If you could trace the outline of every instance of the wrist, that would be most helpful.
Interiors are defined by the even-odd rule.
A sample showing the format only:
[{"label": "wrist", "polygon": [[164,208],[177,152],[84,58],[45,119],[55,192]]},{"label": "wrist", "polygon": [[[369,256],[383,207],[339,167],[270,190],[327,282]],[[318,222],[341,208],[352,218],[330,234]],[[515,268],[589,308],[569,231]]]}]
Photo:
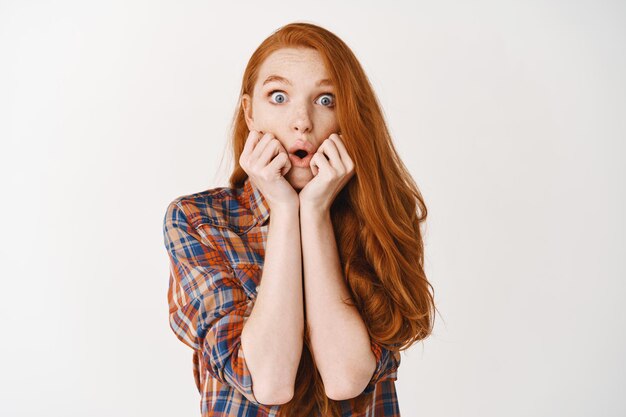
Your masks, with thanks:
[{"label": "wrist", "polygon": [[270,213],[278,215],[293,215],[291,214],[299,215],[299,204],[297,203],[294,204],[290,203],[283,203],[279,204],[270,205]]},{"label": "wrist", "polygon": [[314,220],[330,218],[330,210],[326,208],[321,207],[307,204],[302,204],[301,202],[299,209],[301,217],[305,217],[308,219]]}]

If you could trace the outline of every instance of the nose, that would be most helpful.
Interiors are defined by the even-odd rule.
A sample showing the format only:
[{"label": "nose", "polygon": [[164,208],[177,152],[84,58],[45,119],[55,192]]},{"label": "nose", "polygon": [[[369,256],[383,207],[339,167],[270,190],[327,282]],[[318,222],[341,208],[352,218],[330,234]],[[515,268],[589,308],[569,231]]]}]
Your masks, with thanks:
[{"label": "nose", "polygon": [[306,103],[302,103],[296,107],[293,118],[292,124],[292,128],[301,134],[307,132],[309,132],[312,128],[312,122],[309,114],[309,110]]}]

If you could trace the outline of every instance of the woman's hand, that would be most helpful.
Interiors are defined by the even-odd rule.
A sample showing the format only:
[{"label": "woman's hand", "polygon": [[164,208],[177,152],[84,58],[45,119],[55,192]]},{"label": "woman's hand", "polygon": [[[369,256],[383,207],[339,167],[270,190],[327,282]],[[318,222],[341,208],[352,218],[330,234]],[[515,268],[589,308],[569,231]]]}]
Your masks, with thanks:
[{"label": "woman's hand", "polygon": [[286,150],[279,141],[270,133],[265,133],[252,130],[248,135],[243,151],[239,159],[239,164],[248,175],[252,183],[262,194],[271,208],[278,206],[293,207],[298,207],[299,203],[298,194],[284,176],[292,167]]},{"label": "woman's hand", "polygon": [[334,133],[320,145],[320,146],[312,158],[310,164],[314,177],[299,193],[300,206],[319,211],[324,212],[329,210],[336,196],[352,177],[354,174],[354,164],[347,151],[342,141],[342,136]]}]

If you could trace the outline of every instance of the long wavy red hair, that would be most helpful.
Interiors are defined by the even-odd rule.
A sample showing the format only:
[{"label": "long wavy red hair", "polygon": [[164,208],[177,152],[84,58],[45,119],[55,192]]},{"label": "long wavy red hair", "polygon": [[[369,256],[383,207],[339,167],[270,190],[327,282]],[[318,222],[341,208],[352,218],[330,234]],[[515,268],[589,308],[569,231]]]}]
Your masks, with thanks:
[{"label": "long wavy red hair", "polygon": [[[249,132],[245,121],[241,98],[246,93],[252,96],[260,67],[267,57],[280,48],[291,47],[313,48],[321,54],[330,78],[335,86],[335,112],[345,146],[355,164],[355,174],[337,196],[331,208],[331,216],[342,267],[354,304],[365,322],[372,340],[394,351],[405,350],[432,333],[435,312],[434,291],[424,272],[424,250],[420,224],[426,220],[427,212],[421,193],[396,151],[377,98],[362,67],[349,47],[332,32],[311,23],[295,22],[277,29],[254,51],[244,72],[239,103],[233,119],[231,142],[235,167],[229,178],[230,187],[242,187],[247,175],[238,162]],[[305,340],[296,379],[294,397],[280,408],[280,416],[311,416],[321,413],[326,416],[341,416],[339,403],[326,397],[322,380],[313,360],[308,330],[305,323]],[[362,395],[350,400],[357,411],[361,413],[372,399]]]}]

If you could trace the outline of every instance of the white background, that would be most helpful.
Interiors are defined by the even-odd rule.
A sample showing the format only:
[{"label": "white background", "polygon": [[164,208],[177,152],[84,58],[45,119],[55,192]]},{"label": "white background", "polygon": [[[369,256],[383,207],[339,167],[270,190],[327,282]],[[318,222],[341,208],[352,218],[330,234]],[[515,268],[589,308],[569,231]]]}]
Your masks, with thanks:
[{"label": "white background", "polygon": [[281,25],[300,20],[322,25],[342,38],[360,59],[381,101],[396,145],[423,193],[429,212],[425,233],[427,273],[434,286],[438,310],[434,335],[404,353],[397,383],[402,416],[624,416],[626,383],[625,244],[626,7],[619,1],[507,1],[305,2],[43,1],[0,1],[0,82],[1,276],[0,416],[197,416],[200,402],[193,382],[191,352],[170,330],[167,317],[168,263],[161,232],[166,205],[177,196],[224,184],[232,166],[225,146],[245,64],[262,40]]}]

